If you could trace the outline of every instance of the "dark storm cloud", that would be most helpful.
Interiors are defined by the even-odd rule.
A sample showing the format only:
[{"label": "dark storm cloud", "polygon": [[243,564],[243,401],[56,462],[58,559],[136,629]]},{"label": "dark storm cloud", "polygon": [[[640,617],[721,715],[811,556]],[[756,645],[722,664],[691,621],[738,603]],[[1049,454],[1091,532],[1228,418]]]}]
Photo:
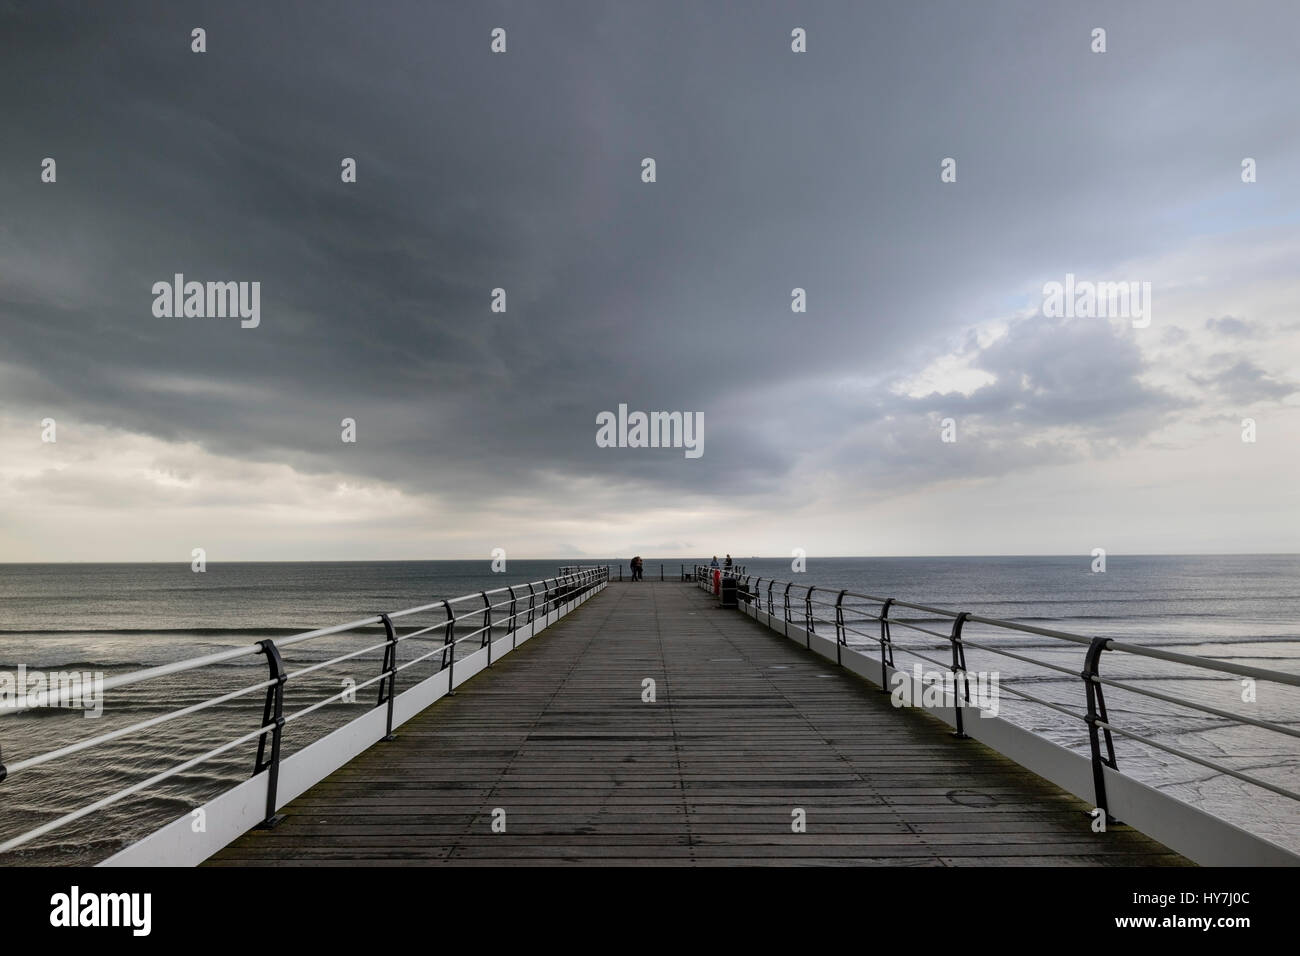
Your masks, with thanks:
[{"label": "dark storm cloud", "polygon": [[[459,498],[528,491],[537,472],[636,481],[664,490],[723,485],[740,492],[765,489],[791,473],[803,452],[869,427],[894,453],[862,459],[897,476],[943,475],[931,448],[886,426],[887,416],[935,414],[954,403],[916,399],[890,407],[879,391],[812,402],[843,375],[883,380],[951,329],[1002,313],[1008,293],[1099,264],[1153,253],[1188,230],[1178,211],[1219,194],[1244,140],[1277,152],[1294,146],[1295,125],[1272,122],[1280,90],[1296,89],[1292,11],[1185,4],[1044,14],[1039,4],[942,4],[225,4],[1,5],[6,144],[0,156],[0,328],[5,346],[0,402],[179,440],[248,460],[283,461],[308,472],[345,470]],[[1072,423],[1141,433],[1167,409],[1167,400],[1136,385],[1135,353],[1101,334],[1043,323],[983,353],[979,362],[999,380],[955,404],[1008,430]],[[623,402],[634,408],[705,412],[705,457],[616,453],[595,447],[595,415]],[[153,318],[150,286],[179,272],[191,279],[261,281],[262,326],[244,331],[232,320]],[[1100,63],[1085,43],[1094,19],[1110,26],[1112,51]],[[993,457],[1005,463],[1054,454],[1042,443]],[[791,55],[788,31],[806,26],[811,53]],[[958,157],[958,184],[939,184],[938,162]],[[509,30],[509,53],[489,54],[488,31]],[[37,181],[42,157],[58,159],[58,184]],[[343,416],[358,420],[359,445],[338,441]],[[808,289],[809,314],[790,313],[792,287]],[[358,159],[358,183],[339,182],[341,157]],[[208,53],[189,52],[189,30],[207,28]],[[641,157],[657,159],[658,183],[639,182]],[[505,287],[510,311],[490,313],[490,290]]]}]

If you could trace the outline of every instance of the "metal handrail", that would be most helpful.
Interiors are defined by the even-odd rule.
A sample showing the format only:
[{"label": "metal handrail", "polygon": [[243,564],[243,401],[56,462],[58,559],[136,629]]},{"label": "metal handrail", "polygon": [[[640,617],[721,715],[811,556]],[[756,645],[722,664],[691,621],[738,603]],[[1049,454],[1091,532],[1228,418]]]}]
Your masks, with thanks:
[{"label": "metal handrail", "polygon": [[[378,706],[387,705],[388,734],[391,739],[397,674],[434,655],[442,655],[442,662],[435,674],[455,667],[455,646],[478,635],[490,649],[491,633],[499,627],[513,635],[523,621],[527,624],[609,580],[609,568],[596,566],[564,572],[555,578],[483,591],[314,630],[105,678],[101,689],[106,690],[199,669],[258,654],[265,654],[272,671],[268,679],[235,690],[4,766],[0,763],[0,783],[18,773],[201,711],[260,690],[267,691],[263,718],[257,729],[12,838],[0,843],[0,853],[6,852],[248,742],[259,740],[259,751],[253,774],[269,773],[265,825],[274,820],[281,737],[284,726],[338,700],[374,684],[381,685]],[[380,673],[288,714],[283,714],[283,690],[293,679],[382,648],[385,652]],[[291,671],[284,670],[280,650],[323,637],[352,631],[383,623],[386,635],[384,641]],[[401,665],[397,660],[398,644],[441,628],[448,638],[431,651]],[[391,621],[434,609],[446,609],[446,620],[399,636]],[[22,712],[50,703],[48,690],[0,707],[0,716]],[[488,623],[458,638],[454,635],[455,623],[475,618]],[[473,600],[481,603],[459,617],[451,606]],[[512,610],[500,620],[493,620],[492,610],[509,604]],[[487,597],[505,593],[510,599],[493,604]],[[269,736],[270,759],[264,758]],[[527,596],[515,593],[527,587]]]},{"label": "metal handrail", "polygon": [[[863,593],[739,574],[737,589],[742,603],[758,602],[760,609],[766,584],[768,618],[784,618],[787,634],[790,624],[801,624],[792,618],[791,605],[804,604],[804,630],[810,643],[817,622],[835,625],[838,661],[849,632],[871,641],[878,639],[845,623],[843,616],[848,611],[881,624],[882,688],[887,688],[884,654],[892,667],[895,649],[949,671],[953,677],[954,710],[958,736],[963,736],[962,709],[973,706],[966,680],[964,649],[970,647],[1083,679],[1087,712],[1084,716],[1010,686],[1005,689],[1013,695],[1052,709],[1087,724],[1097,806],[1108,813],[1102,766],[1118,769],[1111,733],[1115,733],[1300,802],[1299,793],[1205,758],[1155,742],[1140,734],[1117,727],[1106,711],[1102,687],[1107,686],[1204,714],[1300,739],[1300,729],[1180,698],[1101,676],[1099,669],[1102,653],[1114,652],[1300,688],[1300,674],[1269,669],[1138,645],[1109,638],[1093,637]],[[1084,670],[1077,671],[962,636],[962,625],[977,624],[1021,634],[1045,637],[1087,648]],[[896,643],[888,631],[894,624],[945,641],[953,656],[951,661],[940,661],[919,652],[932,649]],[[947,634],[920,626],[919,621],[889,616],[890,608],[903,608],[953,620],[952,632]],[[700,583],[710,583],[712,571],[723,570],[696,564],[693,578]],[[881,613],[874,615],[861,606],[844,606],[845,597],[881,606]],[[812,613],[813,604],[833,609],[835,618],[819,618]],[[772,586],[784,587],[784,600],[773,609]],[[804,592],[802,602],[790,598],[791,589]],[[819,600],[812,597],[815,590],[835,599]],[[1012,677],[1000,683],[1013,683],[1023,678]]]}]

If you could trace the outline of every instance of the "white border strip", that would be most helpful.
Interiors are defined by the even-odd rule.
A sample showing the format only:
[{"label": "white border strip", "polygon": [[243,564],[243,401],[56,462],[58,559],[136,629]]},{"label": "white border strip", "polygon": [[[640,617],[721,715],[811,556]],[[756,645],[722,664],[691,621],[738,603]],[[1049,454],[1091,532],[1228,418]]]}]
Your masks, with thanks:
[{"label": "white border strip", "polygon": [[[1299,866],[1300,855],[1108,767],[1104,771],[1110,815],[1199,864],[1210,866]],[[978,707],[963,707],[963,724],[966,734],[1092,805],[1094,797],[1091,760],[1001,718],[981,716]],[[770,629],[832,661],[836,661],[836,641],[813,633],[810,639],[802,626],[784,620],[784,609],[771,615],[759,608],[760,600],[749,604],[739,601],[740,611]],[[843,666],[880,689],[880,659],[849,647],[840,647]],[[923,708],[955,729],[955,708],[930,706]],[[891,687],[895,673],[914,679],[907,671],[888,666],[886,684]],[[923,700],[918,688],[914,688],[913,701]],[[711,592],[711,587],[701,583],[701,588]]]},{"label": "white border strip", "polygon": [[[195,866],[263,821],[265,813],[267,774],[263,772],[239,784],[201,807],[206,832],[194,832],[195,810],[125,848],[98,865],[107,867],[160,866]],[[277,810],[381,740],[386,735],[386,707],[375,706],[359,717],[281,761],[277,793]],[[448,670],[444,669],[394,698],[394,729],[409,720],[447,694]],[[568,614],[607,586],[603,581],[588,592],[492,643],[492,659],[494,663],[512,650]],[[481,648],[454,663],[455,687],[459,687],[487,666],[487,648]]]}]

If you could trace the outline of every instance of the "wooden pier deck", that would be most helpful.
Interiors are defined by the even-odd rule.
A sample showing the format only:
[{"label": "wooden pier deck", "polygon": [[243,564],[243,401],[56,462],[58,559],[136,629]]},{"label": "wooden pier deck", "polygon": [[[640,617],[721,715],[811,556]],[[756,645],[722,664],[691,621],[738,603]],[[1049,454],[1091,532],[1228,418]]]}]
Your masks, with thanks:
[{"label": "wooden pier deck", "polygon": [[[940,722],[920,712],[895,709],[880,691],[734,611],[721,609],[688,583],[617,583],[400,728],[396,741],[378,744],[286,806],[287,818],[275,829],[248,833],[207,861],[214,865],[305,864],[782,864],[809,863],[924,865],[1187,865],[1186,859],[1126,827],[1094,835],[1084,803],[973,740],[956,740]],[[796,807],[806,813],[806,833],[791,831]],[[655,702],[643,702],[643,680],[655,680]],[[493,832],[493,810],[504,811],[505,833]]]}]

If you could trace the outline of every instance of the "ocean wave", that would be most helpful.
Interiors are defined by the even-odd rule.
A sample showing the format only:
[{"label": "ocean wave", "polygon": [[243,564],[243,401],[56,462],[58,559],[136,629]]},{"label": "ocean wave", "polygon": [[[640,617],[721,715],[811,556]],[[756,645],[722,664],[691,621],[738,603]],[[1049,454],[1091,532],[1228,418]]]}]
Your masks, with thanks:
[{"label": "ocean wave", "polygon": [[[160,627],[138,628],[53,628],[45,627],[25,629],[0,629],[0,635],[48,634],[52,635],[67,634],[122,635],[126,636],[148,634],[168,635],[187,634],[200,636],[249,635],[281,636],[305,633],[315,629],[311,626],[279,627],[260,625],[249,627]],[[369,626],[382,631],[382,624]],[[365,630],[363,626],[354,631]],[[333,625],[318,625],[324,627]]]},{"label": "ocean wave", "polygon": [[109,668],[119,668],[133,670],[158,666],[159,662],[127,661],[108,660],[94,661],[81,660],[64,662],[39,662],[27,661],[22,664],[0,662],[0,672],[16,672],[20,666],[24,666],[29,674],[38,671],[47,673],[61,671],[97,672]]}]

